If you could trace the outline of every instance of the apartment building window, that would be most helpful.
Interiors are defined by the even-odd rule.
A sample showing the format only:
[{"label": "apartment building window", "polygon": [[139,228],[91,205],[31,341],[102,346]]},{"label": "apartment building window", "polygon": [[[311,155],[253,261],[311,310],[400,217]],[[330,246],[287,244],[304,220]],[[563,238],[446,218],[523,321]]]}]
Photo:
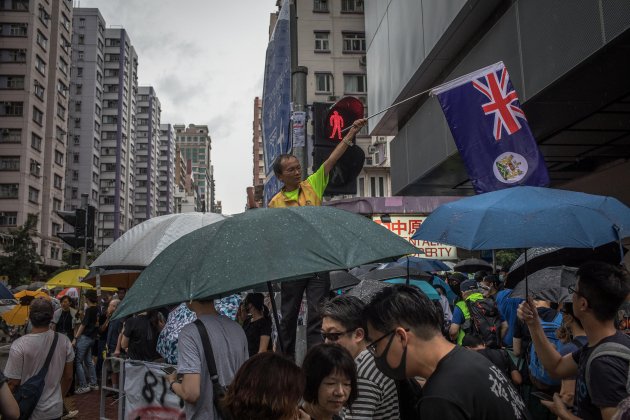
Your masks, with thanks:
[{"label": "apartment building window", "polygon": [[332,86],[333,78],[331,73],[315,73],[315,89],[316,93],[332,93]]},{"label": "apartment building window", "polygon": [[94,130],[98,133],[100,133],[100,124],[96,121],[95,120],[94,126]]},{"label": "apartment building window", "polygon": [[95,95],[96,99],[101,100],[102,94],[101,90],[98,88],[96,88]]},{"label": "apartment building window", "polygon": [[358,196],[361,197],[365,197],[365,188],[364,179],[363,177],[359,177],[357,181],[358,185]]},{"label": "apartment building window", "polygon": [[44,60],[39,57],[39,55],[36,55],[36,64],[35,66],[38,71],[43,75],[45,76],[46,74],[46,64]]},{"label": "apartment building window", "polygon": [[[51,228],[52,234],[53,236],[57,234],[60,230],[60,226],[58,223],[54,223],[53,221]],[[51,247],[51,259],[53,256],[53,250],[57,249],[53,247],[52,249]]]},{"label": "apartment building window", "polygon": [[37,44],[45,51],[47,50],[48,44],[48,40],[39,30],[37,31],[36,40]]},{"label": "apartment building window", "polygon": [[62,25],[66,30],[70,31],[70,21],[68,17],[62,11]]},{"label": "apartment building window", "polygon": [[75,87],[75,92],[77,95],[81,95],[82,93],[82,84],[76,84]]},{"label": "apartment building window", "polygon": [[26,49],[0,49],[0,62],[5,63],[26,63]]},{"label": "apartment building window", "polygon": [[58,211],[61,210],[61,200],[57,199],[58,198],[53,198],[53,209],[54,211]]},{"label": "apartment building window", "polygon": [[80,128],[81,126],[81,119],[79,118],[75,118],[74,123],[74,127],[76,128]]},{"label": "apartment building window", "polygon": [[59,102],[57,105],[57,111],[56,113],[59,118],[64,121],[65,121],[66,115],[66,110]]},{"label": "apartment building window", "polygon": [[63,179],[62,177],[56,174],[54,174],[54,186],[55,188],[60,190],[62,189]]},{"label": "apartment building window", "polygon": [[0,226],[17,226],[17,212],[0,212]]},{"label": "apartment building window", "polygon": [[0,23],[0,36],[7,37],[27,37],[28,27],[27,23]]},{"label": "apartment building window", "polygon": [[20,157],[18,156],[0,156],[0,171],[19,171],[20,167]]},{"label": "apartment building window", "polygon": [[361,32],[346,32],[342,34],[343,36],[343,53],[363,53],[366,51],[366,47],[365,34]]},{"label": "apartment building window", "polygon": [[78,44],[80,45],[84,45],[85,43],[85,35],[83,34],[78,34]]},{"label": "apartment building window", "polygon": [[80,156],[78,152],[74,152],[76,153],[73,153],[73,163],[79,163],[80,159]]},{"label": "apartment building window", "polygon": [[84,59],[84,51],[77,51],[77,56],[78,60],[83,61]]},{"label": "apartment building window", "polygon": [[18,198],[18,194],[19,184],[15,183],[17,184],[0,184],[0,198],[5,199],[11,199],[15,198],[16,199]]},{"label": "apartment building window", "polygon": [[79,171],[77,170],[73,170],[72,173],[72,180],[74,181],[78,181],[79,179]]},{"label": "apartment building window", "polygon": [[18,128],[0,128],[0,144],[5,144],[14,143],[18,144],[21,143],[21,134],[22,130]]},{"label": "apartment building window", "polygon": [[98,192],[96,190],[92,190],[92,199],[93,201],[97,201],[98,199]]},{"label": "apartment building window", "polygon": [[34,93],[37,98],[43,101],[44,100],[45,88],[38,80],[34,80]]},{"label": "apartment building window", "polygon": [[120,54],[105,54],[105,61],[110,62],[119,62],[120,60]]},{"label": "apartment building window", "polygon": [[30,174],[36,176],[36,177],[40,177],[41,169],[41,164],[37,161],[33,159],[30,159],[30,164],[29,166]]},{"label": "apartment building window", "polygon": [[75,112],[81,112],[81,105],[82,105],[81,101],[76,101],[75,104]]},{"label": "apartment building window", "polygon": [[341,0],[341,12],[344,13],[363,13],[364,11],[364,1],[362,0]]},{"label": "apartment building window", "polygon": [[344,94],[367,94],[367,83],[365,74],[344,74]]},{"label": "apartment building window", "polygon": [[31,148],[38,151],[41,151],[42,138],[34,133],[31,133]]},{"label": "apartment building window", "polygon": [[79,77],[83,77],[83,67],[77,67],[77,72],[76,76]]},{"label": "apartment building window", "polygon": [[39,7],[39,11],[38,15],[40,20],[44,25],[44,26],[48,27],[48,21],[49,21],[51,17],[42,5],[40,3]]},{"label": "apartment building window", "polygon": [[79,18],[79,27],[85,27],[85,18]]},{"label": "apartment building window", "polygon": [[60,37],[60,45],[63,50],[66,54],[70,54],[70,50],[71,44],[62,34]]},{"label": "apartment building window", "polygon": [[72,188],[71,193],[71,198],[73,199],[77,199],[78,197],[78,189],[76,188]]},{"label": "apartment building window", "polygon": [[56,126],[55,131],[55,136],[57,140],[63,144],[64,142],[65,144],[65,137],[67,133],[64,129],[59,126]]},{"label": "apartment building window", "polygon": [[384,191],[384,177],[370,177],[371,196],[374,197],[383,197],[385,192]]},{"label": "apartment building window", "polygon": [[315,41],[315,52],[330,52],[330,48],[329,41],[330,33],[327,31],[314,31]]},{"label": "apartment building window", "polygon": [[14,117],[23,115],[23,102],[3,101],[0,104],[0,117]]},{"label": "apartment building window", "polygon": [[93,155],[93,165],[97,167],[99,166],[99,157],[95,155]]},{"label": "apartment building window", "polygon": [[99,177],[98,173],[94,172],[92,174],[92,179],[93,183],[98,184]]},{"label": "apartment building window", "polygon": [[325,12],[325,13],[329,12],[329,1],[327,0],[314,0],[313,3],[313,11],[316,12]]},{"label": "apartment building window", "polygon": [[39,201],[39,190],[35,188],[31,187],[29,187],[28,198],[29,201],[34,203],[38,203]]},{"label": "apartment building window", "polygon": [[13,90],[20,90],[24,89],[24,85],[25,77],[20,75],[4,75],[0,77],[0,89]]},{"label": "apartment building window", "polygon": [[101,116],[101,107],[99,105],[95,105],[95,115],[100,116]]},{"label": "apartment building window", "polygon": [[[59,254],[60,256],[59,248],[53,246],[53,247],[50,248],[50,258],[54,260],[58,260],[60,259]],[[55,225],[54,223],[53,226]]]},{"label": "apartment building window", "polygon": [[55,150],[55,157],[54,159],[56,164],[62,166],[63,166],[64,162],[64,154],[58,150]]},{"label": "apartment building window", "polygon": [[80,136],[78,135],[74,135],[73,138],[73,144],[75,145],[79,145],[80,143]]},{"label": "apartment building window", "polygon": [[108,205],[113,205],[114,203],[114,197],[112,196],[101,196],[101,204]]},{"label": "apartment building window", "polygon": [[101,72],[97,70],[96,77],[97,82],[100,84],[102,83],[102,76]]},{"label": "apartment building window", "polygon": [[33,121],[37,123],[39,126],[43,125],[43,117],[44,115],[42,111],[37,108],[38,107],[33,106]]},{"label": "apartment building window", "polygon": [[68,65],[66,61],[64,59],[60,57],[59,60],[59,68],[63,74],[67,76],[68,74]]},{"label": "apartment building window", "polygon": [[25,12],[29,10],[29,0],[5,0],[0,2],[0,10],[7,10]]},{"label": "apartment building window", "polygon": [[66,97],[69,90],[69,87],[64,83],[60,80],[58,78],[57,85],[57,91],[61,96]]}]

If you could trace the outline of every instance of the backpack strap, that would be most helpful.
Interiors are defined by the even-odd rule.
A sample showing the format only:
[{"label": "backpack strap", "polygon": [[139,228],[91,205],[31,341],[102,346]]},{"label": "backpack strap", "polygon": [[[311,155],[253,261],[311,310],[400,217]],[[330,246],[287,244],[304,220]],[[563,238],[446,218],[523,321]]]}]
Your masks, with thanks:
[{"label": "backpack strap", "polygon": [[611,342],[607,342],[596,347],[589,357],[586,364],[585,375],[586,384],[589,395],[591,395],[590,374],[590,368],[593,361],[597,358],[603,356],[611,356],[623,359],[629,362],[629,368],[626,383],[626,389],[630,394],[630,348],[622,344]]},{"label": "backpack strap", "polygon": [[208,368],[210,375],[211,380],[214,384],[218,384],[218,375],[212,348],[207,331],[202,321],[197,318],[194,322],[199,332],[201,339],[205,357]]}]

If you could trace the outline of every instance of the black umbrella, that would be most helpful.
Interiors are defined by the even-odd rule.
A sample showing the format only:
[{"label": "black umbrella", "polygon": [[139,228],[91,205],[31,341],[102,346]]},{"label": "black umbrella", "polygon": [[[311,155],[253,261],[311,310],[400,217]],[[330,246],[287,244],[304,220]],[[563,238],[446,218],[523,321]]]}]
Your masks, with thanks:
[{"label": "black umbrella", "polygon": [[491,264],[483,260],[475,258],[471,258],[462,261],[456,264],[453,269],[455,271],[467,273],[472,273],[480,271],[485,271],[492,272],[493,268]]},{"label": "black umbrella", "polygon": [[[577,267],[557,266],[555,267],[548,267],[528,275],[528,282],[529,292],[535,299],[558,303],[568,302],[572,299],[567,288],[575,285],[577,281],[577,275],[576,277]],[[526,295],[526,282],[521,280],[514,288],[514,289],[509,297],[525,299]]]},{"label": "black umbrella", "polygon": [[369,280],[361,280],[358,284],[351,289],[347,294],[348,295],[357,297],[367,304],[371,302],[372,298],[379,292],[383,289],[391,286],[391,284],[379,281]]},{"label": "black umbrella", "polygon": [[346,288],[357,284],[361,281],[357,277],[344,270],[336,270],[329,273],[330,279],[330,290],[336,290]]},{"label": "black umbrella", "polygon": [[[525,253],[522,253],[512,265],[506,279],[506,288],[512,288],[519,282],[525,278],[527,272],[534,272],[550,266],[558,266],[563,265],[576,267],[587,261],[592,260],[606,262],[617,265],[621,259],[620,255],[619,244],[614,241],[596,248],[577,248],[543,247],[531,248],[527,250],[527,265],[525,265]],[[628,251],[624,248],[624,254]]]},{"label": "black umbrella", "polygon": [[363,280],[381,281],[398,278],[407,278],[407,277],[418,280],[424,280],[430,283],[434,280],[431,274],[411,268],[402,267],[392,267],[374,270],[358,276]]}]

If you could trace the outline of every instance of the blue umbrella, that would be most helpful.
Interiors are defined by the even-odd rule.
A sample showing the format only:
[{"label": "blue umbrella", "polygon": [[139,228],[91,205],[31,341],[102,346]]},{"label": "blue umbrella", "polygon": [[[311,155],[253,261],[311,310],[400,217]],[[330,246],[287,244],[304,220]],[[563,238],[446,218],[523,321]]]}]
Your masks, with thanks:
[{"label": "blue umbrella", "polygon": [[630,236],[630,209],[615,198],[541,187],[518,186],[466,198],[439,206],[424,222],[411,239],[433,241],[461,247],[470,250],[541,247],[559,247],[592,248]]},{"label": "blue umbrella", "polygon": [[432,281],[433,286],[440,286],[445,289],[447,300],[448,298],[449,303],[454,304],[454,302],[457,297],[457,296],[453,291],[451,288],[444,280],[437,276],[433,276],[433,283]]},{"label": "blue umbrella", "polygon": [[407,256],[399,259],[395,264],[402,266],[406,266],[409,260],[409,267],[414,268],[420,271],[430,272],[441,271],[451,271],[450,267],[439,260],[433,259],[423,258],[412,256]]},{"label": "blue umbrella", "polygon": [[8,289],[4,284],[0,283],[0,305],[13,305],[17,303],[17,301],[14,296]]},{"label": "blue umbrella", "polygon": [[[419,289],[431,300],[440,300],[440,296],[433,286],[424,280],[420,280],[410,279],[408,284],[409,284]],[[395,284],[407,284],[407,278],[395,278],[391,279],[385,280],[386,283]]]}]

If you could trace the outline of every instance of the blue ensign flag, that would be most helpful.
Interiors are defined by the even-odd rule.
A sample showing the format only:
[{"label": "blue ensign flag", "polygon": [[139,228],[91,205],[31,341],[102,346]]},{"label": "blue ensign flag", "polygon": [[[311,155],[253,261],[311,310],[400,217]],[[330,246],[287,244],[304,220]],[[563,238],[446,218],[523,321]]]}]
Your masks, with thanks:
[{"label": "blue ensign flag", "polygon": [[482,193],[519,185],[548,186],[549,178],[542,154],[530,129],[504,64],[500,62],[461,77],[431,90],[431,95],[437,96],[476,193]]}]

